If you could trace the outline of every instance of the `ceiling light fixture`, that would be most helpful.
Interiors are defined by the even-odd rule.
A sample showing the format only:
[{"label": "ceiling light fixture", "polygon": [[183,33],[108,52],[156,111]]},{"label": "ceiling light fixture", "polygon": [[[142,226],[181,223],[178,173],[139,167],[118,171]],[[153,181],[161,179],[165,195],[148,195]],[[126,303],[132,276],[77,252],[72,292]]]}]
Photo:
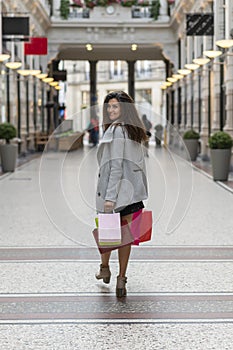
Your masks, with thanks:
[{"label": "ceiling light fixture", "polygon": [[20,68],[22,64],[20,61],[10,61],[5,64],[7,68],[15,70],[16,69]]},{"label": "ceiling light fixture", "polygon": [[32,76],[36,76],[41,73],[41,70],[31,69],[30,68],[30,73]]},{"label": "ceiling light fixture", "polygon": [[0,62],[3,62],[9,59],[11,57],[9,56],[11,55],[2,53],[1,55],[0,53]]},{"label": "ceiling light fixture", "polygon": [[90,44],[86,44],[86,47],[87,51],[92,51],[93,50],[93,46]]},{"label": "ceiling light fixture", "polygon": [[177,82],[177,79],[172,77],[170,77],[166,79],[168,80],[166,81],[173,83]]},{"label": "ceiling light fixture", "polygon": [[44,73],[40,73],[35,76],[39,79],[43,79],[49,76],[47,75],[49,74]]},{"label": "ceiling light fixture", "polygon": [[50,83],[54,81],[54,78],[49,77],[47,78],[42,79],[42,81],[46,83]]},{"label": "ceiling light fixture", "polygon": [[222,51],[214,50],[206,50],[208,51],[203,51],[204,56],[207,56],[209,58],[215,58],[221,55],[222,53]]},{"label": "ceiling light fixture", "polygon": [[0,41],[0,63],[5,61],[9,59],[11,56],[11,55],[10,51],[5,48],[2,47],[2,41]]},{"label": "ceiling light fixture", "polygon": [[216,41],[216,45],[222,48],[227,49],[228,49],[233,46],[233,40],[231,39],[222,39],[224,40],[220,40]]},{"label": "ceiling light fixture", "polygon": [[55,86],[59,85],[59,82],[55,81],[54,81],[50,83],[49,82],[50,86],[56,87]]},{"label": "ceiling light fixture", "polygon": [[172,77],[178,80],[183,78],[185,76],[181,74],[173,74]]},{"label": "ceiling light fixture", "polygon": [[19,69],[21,70],[17,70],[17,73],[23,76],[29,76],[30,74],[30,70],[28,69]]},{"label": "ceiling light fixture", "polygon": [[180,74],[184,76],[185,76],[191,73],[191,70],[189,69],[179,69],[178,72]]},{"label": "ceiling light fixture", "polygon": [[15,46],[13,41],[12,40],[11,47],[11,57],[10,61],[5,63],[5,66],[10,69],[14,69],[13,70],[20,68],[22,66],[22,62],[21,62],[18,57],[17,59],[15,56]]},{"label": "ceiling light fixture", "polygon": [[136,51],[138,47],[138,45],[136,44],[132,44],[131,46],[131,50],[134,51]]},{"label": "ceiling light fixture", "polygon": [[210,62],[210,59],[208,58],[201,57],[199,58],[193,59],[193,63],[198,64],[200,66],[202,66]]},{"label": "ceiling light fixture", "polygon": [[198,64],[192,63],[190,64],[185,64],[185,68],[192,71],[198,69],[200,66]]}]

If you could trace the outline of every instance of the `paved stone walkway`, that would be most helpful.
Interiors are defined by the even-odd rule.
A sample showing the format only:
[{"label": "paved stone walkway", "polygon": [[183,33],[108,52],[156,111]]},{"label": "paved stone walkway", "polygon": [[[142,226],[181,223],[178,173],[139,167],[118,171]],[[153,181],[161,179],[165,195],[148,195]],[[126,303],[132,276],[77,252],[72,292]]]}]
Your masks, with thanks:
[{"label": "paved stone walkway", "polygon": [[1,350],[85,350],[126,349],[185,350],[231,350],[233,330],[233,200],[231,188],[215,182],[190,164],[163,149],[150,148],[150,156],[147,160],[150,190],[150,197],[145,206],[154,210],[153,240],[139,247],[133,247],[128,270],[127,297],[117,301],[115,295],[115,282],[118,267],[116,251],[111,255],[112,282],[106,286],[94,278],[99,264],[99,256],[91,232],[95,216],[93,192],[95,187],[96,165],[96,150],[86,148],[70,153],[49,153],[17,168],[15,173],[0,176],[0,201],[1,205],[0,220],[0,338]]}]

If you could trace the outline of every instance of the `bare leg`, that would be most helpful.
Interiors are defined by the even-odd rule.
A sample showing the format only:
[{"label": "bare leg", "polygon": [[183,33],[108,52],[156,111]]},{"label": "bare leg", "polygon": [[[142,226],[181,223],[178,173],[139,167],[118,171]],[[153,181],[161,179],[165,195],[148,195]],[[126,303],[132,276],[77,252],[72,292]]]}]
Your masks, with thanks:
[{"label": "bare leg", "polygon": [[101,254],[102,267],[108,267],[109,263],[109,259],[110,259],[111,252],[106,252],[108,253]]},{"label": "bare leg", "polygon": [[129,258],[131,250],[131,245],[130,245],[123,247],[119,249],[118,249],[119,267],[119,276],[124,277],[125,277],[126,272]]},{"label": "bare leg", "polygon": [[[118,249],[119,268],[119,276],[124,277],[125,277],[126,272],[129,258],[131,250],[131,245],[129,245]],[[129,224],[132,220],[132,214],[125,216],[122,217],[122,220],[126,220]]]}]

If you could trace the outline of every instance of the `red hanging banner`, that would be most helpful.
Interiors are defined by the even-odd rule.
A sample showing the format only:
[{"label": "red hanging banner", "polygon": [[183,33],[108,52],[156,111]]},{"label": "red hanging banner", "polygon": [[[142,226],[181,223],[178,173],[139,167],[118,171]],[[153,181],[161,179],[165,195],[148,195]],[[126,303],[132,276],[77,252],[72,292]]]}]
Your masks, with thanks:
[{"label": "red hanging banner", "polygon": [[47,38],[45,37],[31,37],[29,43],[24,43],[24,54],[27,55],[47,55]]}]

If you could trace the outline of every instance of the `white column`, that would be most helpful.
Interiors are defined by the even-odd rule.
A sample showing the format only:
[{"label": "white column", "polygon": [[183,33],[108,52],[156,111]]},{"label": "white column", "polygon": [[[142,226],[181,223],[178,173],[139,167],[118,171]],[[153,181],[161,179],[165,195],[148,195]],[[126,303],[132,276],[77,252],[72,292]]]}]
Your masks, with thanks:
[{"label": "white column", "polygon": [[[2,64],[0,61],[0,110],[1,108],[0,118],[4,117],[3,116],[3,110],[2,105],[3,107],[2,98],[3,100],[2,91]],[[2,0],[0,0],[0,55],[2,52]],[[0,119],[0,123],[4,121]]]},{"label": "white column", "polygon": [[193,42],[193,37],[189,36],[187,38],[187,62],[188,64],[192,63],[192,58]]},{"label": "white column", "polygon": [[[207,146],[208,144],[208,127],[209,121],[208,123],[209,111],[209,68],[210,70],[209,64],[207,64],[203,66],[202,71],[202,111],[201,132],[201,149],[202,159],[205,160],[209,160],[208,151],[209,150]],[[212,41],[210,36],[205,36],[203,42],[203,51],[212,49]]]},{"label": "white column", "polygon": [[26,145],[27,147],[26,138],[27,133],[26,128],[26,95],[25,80],[28,79],[27,77],[19,76],[20,82],[20,87],[21,113],[21,140],[23,141],[21,149],[22,152],[26,151]]},{"label": "white column", "polygon": [[225,82],[226,86],[226,123],[224,129],[226,131],[231,132],[232,136],[233,134],[233,56],[228,56],[227,59],[227,66]]},{"label": "white column", "polygon": [[121,62],[119,59],[117,62],[117,75],[120,76],[121,74]]},{"label": "white column", "polygon": [[196,131],[198,130],[198,126],[199,108],[199,101],[198,84],[199,83],[198,81],[199,69],[197,70],[195,70],[193,76],[194,94],[193,98],[194,108],[193,123],[193,127]]},{"label": "white column", "polygon": [[201,48],[202,48],[203,37],[196,36],[195,38],[194,36],[194,58],[197,58],[202,56]]},{"label": "white column", "polygon": [[53,17],[57,18],[60,17],[60,13],[59,8],[60,10],[60,4],[61,0],[53,0]]},{"label": "white column", "polygon": [[208,145],[208,128],[209,98],[209,84],[208,79],[209,73],[209,69],[208,65],[205,65],[202,70],[202,112],[201,133],[201,155],[203,160],[207,160],[209,159],[208,152],[207,143]]},{"label": "white column", "polygon": [[[233,56],[227,56],[226,61],[225,83],[226,87],[226,123],[224,127],[224,130],[228,132],[233,136]],[[233,13],[233,7],[232,0],[226,0],[225,14],[226,18],[225,32],[225,36],[227,39],[230,38],[233,27],[233,23],[232,19]]]},{"label": "white column", "polygon": [[158,18],[158,20],[163,21],[169,21],[170,19],[168,15],[168,4],[167,0],[160,0],[160,14]]},{"label": "white column", "polygon": [[[190,73],[187,77],[187,120],[186,129],[192,128],[191,127],[191,122],[192,104],[192,85],[193,73]],[[187,36],[187,62],[188,64],[192,63],[192,55],[194,40],[192,39],[194,38],[189,36],[188,38]]]},{"label": "white column", "polygon": [[[220,129],[220,74],[220,65],[215,63],[214,62],[213,69],[213,92],[214,98],[213,111],[212,130],[210,131],[214,132]],[[224,25],[225,27],[224,20],[224,0],[218,0],[214,2],[214,32],[215,30],[214,43],[217,40],[223,39],[225,36]],[[214,45],[214,48],[216,48],[216,45]],[[215,62],[217,61],[216,59]]]},{"label": "white column", "polygon": [[2,0],[0,0],[0,55],[2,52]]},{"label": "white column", "polygon": [[181,91],[181,116],[180,131],[181,133],[184,129],[185,117],[185,79],[187,78],[183,78],[182,80],[181,78],[179,85],[180,83]]},{"label": "white column", "polygon": [[212,44],[212,37],[210,36],[206,36],[205,38],[204,36],[203,47],[203,51],[210,50],[212,50],[213,49]]},{"label": "white column", "polygon": [[190,129],[191,127],[191,85],[192,73],[191,73],[187,76],[186,80],[187,88],[187,118],[186,129]]},{"label": "white column", "polygon": [[233,27],[232,17],[233,13],[233,5],[232,0],[225,0],[225,38],[229,39],[230,38],[230,34]]},{"label": "white column", "polygon": [[[187,79],[185,76],[184,78],[180,80],[181,94],[181,115],[180,132],[182,133],[184,129],[185,121],[185,98],[186,80]],[[183,68],[186,62],[186,56],[187,52],[185,44],[186,44],[187,37],[182,37],[181,40],[181,67],[179,68]]]},{"label": "white column", "polygon": [[178,93],[178,89],[177,91],[178,87],[176,83],[174,91],[174,126],[177,130],[178,128],[178,118],[177,107]]},{"label": "white column", "polygon": [[212,129],[211,131],[212,133],[219,130],[220,128],[220,83],[220,67],[219,62],[215,63],[214,61],[213,66],[213,79],[212,90],[214,98],[213,106],[213,110]]},{"label": "white column", "polygon": [[225,33],[224,28],[225,28],[224,17],[225,8],[224,7],[225,0],[215,0],[214,3],[214,33],[215,33],[214,37],[214,41],[222,39],[225,37]]}]

